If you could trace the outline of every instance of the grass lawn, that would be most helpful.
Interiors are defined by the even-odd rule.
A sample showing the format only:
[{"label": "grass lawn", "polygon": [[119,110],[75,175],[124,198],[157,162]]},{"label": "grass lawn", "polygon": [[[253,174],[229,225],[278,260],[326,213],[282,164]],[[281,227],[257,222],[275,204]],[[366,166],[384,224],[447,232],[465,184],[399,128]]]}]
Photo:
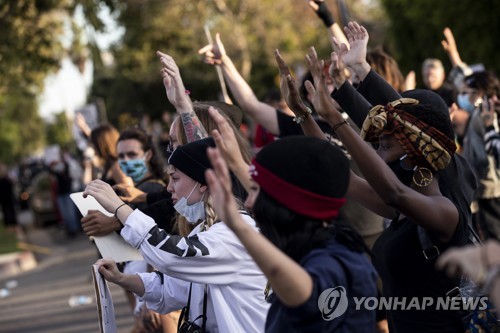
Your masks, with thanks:
[{"label": "grass lawn", "polygon": [[12,231],[8,232],[5,228],[2,220],[0,220],[0,254],[4,254],[9,253],[21,251],[17,248],[16,243],[17,245],[16,233]]}]

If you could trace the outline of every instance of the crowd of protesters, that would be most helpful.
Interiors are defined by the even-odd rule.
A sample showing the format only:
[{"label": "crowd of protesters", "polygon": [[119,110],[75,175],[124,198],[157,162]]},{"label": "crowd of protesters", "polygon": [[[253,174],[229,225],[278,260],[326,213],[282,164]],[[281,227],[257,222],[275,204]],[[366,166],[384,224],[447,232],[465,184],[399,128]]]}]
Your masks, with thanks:
[{"label": "crowd of protesters", "polygon": [[[130,128],[119,132],[107,123],[91,129],[79,118],[79,129],[87,136],[90,150],[82,164],[81,188],[115,216],[90,211],[78,224],[68,196],[72,189],[68,163],[64,156],[48,165],[58,184],[57,201],[69,235],[82,231],[89,236],[102,236],[116,231],[143,255],[144,262],[117,263],[104,257],[97,262],[104,277],[129,292],[132,314],[136,319],[135,332],[431,332],[499,332],[494,309],[435,309],[380,309],[358,308],[354,298],[427,298],[464,297],[464,279],[474,284],[475,295],[489,295],[488,306],[500,306],[500,106],[500,83],[494,73],[483,68],[474,69],[461,59],[452,31],[446,27],[442,44],[450,59],[452,70],[447,77],[442,62],[431,56],[422,63],[423,89],[417,89],[413,76],[404,78],[395,60],[380,49],[368,50],[369,31],[353,21],[341,30],[323,1],[310,1],[310,6],[327,27],[333,50],[329,59],[319,59],[314,47],[304,51],[308,74],[296,81],[278,49],[274,52],[281,81],[279,95],[270,86],[268,96],[260,101],[235,66],[218,33],[213,43],[199,49],[207,64],[219,67],[235,102],[198,101],[186,91],[179,67],[169,54],[157,51],[160,71],[168,101],[175,107],[176,116],[169,125],[168,144],[161,151],[159,141],[144,128]],[[256,133],[246,137],[241,132],[242,118],[248,119]]]}]

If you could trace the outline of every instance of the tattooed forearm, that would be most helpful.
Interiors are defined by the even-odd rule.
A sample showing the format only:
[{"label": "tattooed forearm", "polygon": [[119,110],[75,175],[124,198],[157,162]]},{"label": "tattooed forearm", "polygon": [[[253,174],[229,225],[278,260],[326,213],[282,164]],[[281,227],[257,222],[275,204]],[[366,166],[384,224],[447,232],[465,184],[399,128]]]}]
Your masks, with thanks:
[{"label": "tattooed forearm", "polygon": [[182,122],[186,134],[187,142],[191,142],[202,139],[208,136],[207,132],[199,120],[195,112],[190,112],[186,113],[182,113],[180,114]]}]

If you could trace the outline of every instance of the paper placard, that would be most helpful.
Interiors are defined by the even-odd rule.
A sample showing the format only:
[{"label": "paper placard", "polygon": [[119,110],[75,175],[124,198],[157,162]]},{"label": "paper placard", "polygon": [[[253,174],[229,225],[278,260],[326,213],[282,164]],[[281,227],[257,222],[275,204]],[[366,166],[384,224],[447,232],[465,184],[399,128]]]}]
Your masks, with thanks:
[{"label": "paper placard", "polygon": [[[112,259],[117,262],[122,262],[138,260],[144,260],[140,252],[129,244],[120,236],[116,232],[112,232],[105,236],[94,236],[95,243],[102,257]],[[70,193],[70,197],[78,208],[82,215],[86,216],[89,210],[97,210],[108,216],[113,216],[113,214],[107,211],[90,195],[85,198],[83,196],[83,192]]]},{"label": "paper placard", "polygon": [[116,333],[117,329],[115,317],[114,307],[110,291],[108,287],[107,282],[98,271],[98,265],[92,265],[92,274],[94,283],[94,287],[96,296],[96,301],[99,320],[100,333]]}]

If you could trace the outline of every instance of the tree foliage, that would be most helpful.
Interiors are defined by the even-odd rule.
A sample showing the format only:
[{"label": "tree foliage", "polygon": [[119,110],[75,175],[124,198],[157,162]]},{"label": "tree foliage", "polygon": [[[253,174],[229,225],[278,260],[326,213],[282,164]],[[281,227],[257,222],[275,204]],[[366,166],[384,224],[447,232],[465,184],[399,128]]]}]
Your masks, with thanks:
[{"label": "tree foliage", "polygon": [[423,60],[430,57],[439,58],[449,67],[450,62],[441,45],[441,41],[444,37],[442,33],[445,27],[449,27],[454,34],[463,61],[469,64],[483,63],[486,68],[500,73],[500,62],[496,54],[500,48],[500,40],[497,35],[500,30],[500,21],[498,16],[500,12],[500,0],[461,1],[447,0],[422,0],[418,1],[402,0],[381,0],[384,6],[390,21],[390,25],[388,38],[400,65],[404,71],[415,70],[419,71]]},{"label": "tree foliage", "polygon": [[179,66],[186,85],[195,100],[217,99],[220,88],[215,70],[202,62],[197,50],[208,43],[204,28],[208,25],[213,37],[219,31],[228,53],[259,96],[261,96],[276,83],[277,69],[273,52],[278,47],[291,65],[303,65],[308,46],[315,45],[324,58],[329,55],[330,48],[326,30],[322,24],[308,7],[307,2],[292,2],[281,0],[232,0],[194,1],[168,0],[164,1],[146,0],[125,0],[119,8],[120,14],[118,20],[125,27],[126,32],[120,44],[113,48],[115,63],[112,71],[97,71],[102,74],[95,86],[94,94],[105,97],[111,121],[116,121],[120,113],[130,113],[137,116],[145,113],[157,118],[164,110],[174,110],[167,102],[159,73],[160,65],[155,54],[156,50],[160,50],[173,56]]},{"label": "tree foliage", "polygon": [[61,61],[68,53],[63,44],[63,35],[67,34],[64,28],[66,23],[72,20],[72,16],[77,6],[81,6],[90,22],[98,29],[102,29],[102,24],[96,14],[100,5],[114,6],[112,1],[84,0],[77,1],[67,0],[6,0],[0,2],[0,78],[0,143],[3,147],[0,151],[0,161],[11,163],[34,152],[43,146],[45,139],[44,124],[38,113],[37,96],[42,92],[44,80],[48,74],[53,73],[59,69]]}]

